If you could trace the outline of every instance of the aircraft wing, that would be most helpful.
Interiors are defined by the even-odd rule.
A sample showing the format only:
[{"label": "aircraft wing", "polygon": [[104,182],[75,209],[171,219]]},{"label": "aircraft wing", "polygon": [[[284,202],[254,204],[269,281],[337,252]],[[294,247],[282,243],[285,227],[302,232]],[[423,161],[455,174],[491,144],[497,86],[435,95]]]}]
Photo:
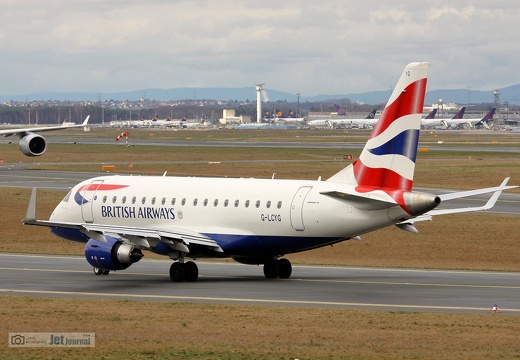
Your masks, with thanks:
[{"label": "aircraft wing", "polygon": [[0,135],[6,136],[17,135],[24,135],[28,133],[35,132],[40,132],[64,129],[87,126],[89,119],[90,115],[88,115],[82,124],[67,125],[53,126],[40,127],[26,128],[12,129],[4,130],[0,130]]},{"label": "aircraft wing", "polygon": [[212,239],[202,234],[184,229],[171,229],[167,230],[161,229],[119,226],[90,223],[70,223],[46,221],[27,218],[23,220],[24,224],[52,227],[75,229],[79,230],[90,238],[102,242],[106,242],[106,236],[117,238],[127,243],[130,243],[137,247],[148,249],[154,246],[159,242],[165,243],[175,249],[188,253],[190,244],[202,245],[210,248],[216,252],[223,252],[219,245]]},{"label": "aircraft wing", "polygon": [[219,245],[213,240],[202,234],[184,229],[169,229],[167,230],[161,229],[132,227],[83,223],[80,229],[84,234],[95,240],[106,242],[105,236],[109,236],[119,238],[142,248],[149,248],[151,243],[162,242],[184,252],[189,252],[187,245],[194,244],[206,246],[217,252],[223,252]]},{"label": "aircraft wing", "polygon": [[88,223],[77,223],[36,220],[35,216],[36,198],[36,188],[33,188],[30,199],[25,219],[21,222],[25,224],[49,227],[76,229],[93,239],[102,242],[107,242],[105,236],[109,236],[118,238],[127,243],[131,243],[140,248],[150,248],[151,245],[155,245],[159,242],[165,243],[175,249],[189,253],[188,245],[195,244],[205,246],[210,248],[216,252],[223,252],[219,245],[212,239],[200,233],[186,229],[142,227],[134,227]]},{"label": "aircraft wing", "polygon": [[415,222],[428,220],[431,221],[433,216],[458,213],[481,211],[488,210],[493,208],[502,192],[502,191],[519,187],[517,186],[508,186],[506,185],[510,178],[506,177],[500,186],[480,189],[467,191],[457,192],[440,195],[441,201],[445,201],[489,193],[493,193],[489,200],[483,206],[448,209],[435,209],[415,218],[408,220],[399,224],[411,224]]}]

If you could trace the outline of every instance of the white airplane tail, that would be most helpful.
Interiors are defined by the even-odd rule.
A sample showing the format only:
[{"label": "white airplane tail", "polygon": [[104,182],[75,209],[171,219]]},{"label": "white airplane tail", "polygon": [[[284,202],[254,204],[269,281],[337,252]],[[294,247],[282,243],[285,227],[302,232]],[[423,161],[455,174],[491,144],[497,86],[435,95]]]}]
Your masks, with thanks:
[{"label": "white airplane tail", "polygon": [[415,62],[407,65],[370,136],[358,160],[331,177],[326,181],[344,183],[356,186],[359,191],[368,191],[377,189],[410,191],[412,187],[424,99],[426,87],[429,63],[425,62]]}]

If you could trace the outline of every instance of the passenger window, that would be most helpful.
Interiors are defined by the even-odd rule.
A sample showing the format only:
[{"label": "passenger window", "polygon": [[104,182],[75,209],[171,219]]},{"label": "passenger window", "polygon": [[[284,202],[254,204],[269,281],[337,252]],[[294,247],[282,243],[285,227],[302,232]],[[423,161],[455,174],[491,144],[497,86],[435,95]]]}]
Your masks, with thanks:
[{"label": "passenger window", "polygon": [[204,206],[207,206],[208,202],[208,199],[205,199],[203,203]]},{"label": "passenger window", "polygon": [[214,203],[215,208],[218,204],[218,199],[215,199],[214,202]]},{"label": "passenger window", "polygon": [[142,204],[145,204],[146,200],[146,197],[143,197],[141,201]]},{"label": "passenger window", "polygon": [[172,206],[175,205],[176,201],[176,198],[172,198],[171,204]]},{"label": "passenger window", "polygon": [[123,196],[122,201],[123,204],[125,204],[127,199],[127,197],[125,196]]},{"label": "passenger window", "polygon": [[235,200],[234,206],[237,207],[239,206],[239,200]]},{"label": "passenger window", "polygon": [[227,198],[224,202],[224,207],[227,207],[229,203],[229,201]]},{"label": "passenger window", "polygon": [[166,199],[167,198],[162,198],[161,203],[163,205],[165,205]]},{"label": "passenger window", "polygon": [[135,204],[136,200],[136,199],[135,195],[133,198],[132,196],[132,204]]},{"label": "passenger window", "polygon": [[112,201],[112,203],[116,203],[117,197],[115,196],[113,196]]},{"label": "passenger window", "polygon": [[196,197],[193,201],[193,205],[196,206],[198,202],[198,200]]},{"label": "passenger window", "polygon": [[248,201],[247,199],[245,202],[245,207],[248,208],[250,203],[249,199]]},{"label": "passenger window", "polygon": [[256,208],[258,208],[260,207],[260,200],[257,200],[256,203],[255,207],[256,205]]},{"label": "passenger window", "polygon": [[102,203],[106,203],[107,201],[107,196],[104,196],[102,201],[104,202]]},{"label": "passenger window", "polygon": [[185,205],[186,201],[186,198],[183,198],[181,202],[181,205]]},{"label": "passenger window", "polygon": [[154,205],[156,201],[156,197],[153,197],[151,200],[151,204]]},{"label": "passenger window", "polygon": [[280,209],[282,206],[282,201],[279,201],[277,204],[277,208]]},{"label": "passenger window", "polygon": [[268,208],[270,208],[271,204],[271,201],[267,201],[266,206]]}]

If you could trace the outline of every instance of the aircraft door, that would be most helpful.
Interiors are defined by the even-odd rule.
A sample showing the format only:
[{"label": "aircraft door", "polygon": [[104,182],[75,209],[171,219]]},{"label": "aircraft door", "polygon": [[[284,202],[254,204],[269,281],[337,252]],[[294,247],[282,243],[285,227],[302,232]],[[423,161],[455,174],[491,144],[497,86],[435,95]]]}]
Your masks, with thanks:
[{"label": "aircraft door", "polygon": [[84,189],[82,193],[82,201],[81,208],[83,220],[88,223],[92,223],[94,221],[93,208],[93,203],[96,196],[97,190],[104,180],[95,180]]},{"label": "aircraft door", "polygon": [[291,224],[293,228],[298,231],[302,231],[306,229],[303,222],[303,214],[302,214],[304,202],[305,199],[312,187],[310,186],[304,186],[299,188],[294,197],[291,204],[290,213]]}]

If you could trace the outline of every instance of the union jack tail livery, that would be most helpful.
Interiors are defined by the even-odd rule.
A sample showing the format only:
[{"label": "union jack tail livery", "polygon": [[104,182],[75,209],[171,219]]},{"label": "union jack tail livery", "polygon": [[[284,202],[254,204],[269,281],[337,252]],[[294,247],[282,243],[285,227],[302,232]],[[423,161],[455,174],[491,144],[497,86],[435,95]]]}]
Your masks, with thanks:
[{"label": "union jack tail livery", "polygon": [[425,62],[416,62],[408,65],[402,74],[379,120],[373,130],[358,160],[332,177],[327,181],[340,182],[355,185],[357,190],[363,192],[382,188],[384,191],[401,190],[410,191],[412,187],[416,156],[429,64]]}]

